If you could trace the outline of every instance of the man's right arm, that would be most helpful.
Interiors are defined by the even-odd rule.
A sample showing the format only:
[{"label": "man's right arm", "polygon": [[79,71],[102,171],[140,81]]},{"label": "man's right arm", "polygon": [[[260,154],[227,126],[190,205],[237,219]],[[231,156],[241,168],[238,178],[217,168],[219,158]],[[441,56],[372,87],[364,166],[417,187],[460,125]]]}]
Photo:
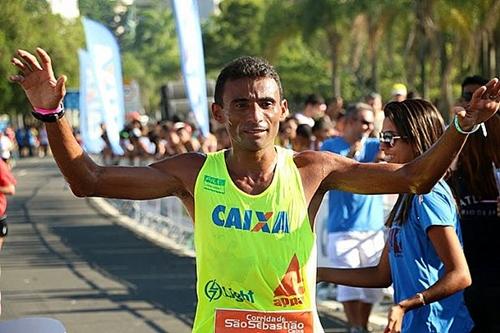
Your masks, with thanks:
[{"label": "man's right arm", "polygon": [[[193,154],[181,155],[161,161],[146,167],[104,167],[96,165],[79,145],[74,137],[70,126],[66,119],[61,118],[56,121],[46,123],[50,146],[57,163],[73,192],[78,196],[95,196],[134,199],[151,199],[171,195],[176,195],[185,198],[188,192],[192,194],[197,173],[204,160],[203,155]],[[48,110],[55,110],[62,101],[65,94],[65,83],[66,79],[63,75],[56,80],[53,72],[51,58],[43,49],[37,48],[38,58],[26,51],[18,50],[16,57],[12,58],[12,64],[17,67],[19,74],[10,77],[11,81],[20,84],[33,107]]]}]

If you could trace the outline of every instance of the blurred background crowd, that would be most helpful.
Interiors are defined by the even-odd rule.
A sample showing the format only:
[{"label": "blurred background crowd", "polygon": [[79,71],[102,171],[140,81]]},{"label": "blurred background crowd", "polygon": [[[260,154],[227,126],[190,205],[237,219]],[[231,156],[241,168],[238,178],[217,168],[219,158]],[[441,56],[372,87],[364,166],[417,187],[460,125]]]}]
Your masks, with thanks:
[{"label": "blurred background crowd", "polygon": [[[102,162],[109,165],[140,165],[185,152],[201,152],[206,153],[228,148],[231,144],[226,129],[212,120],[209,134],[203,137],[193,121],[186,120],[174,115],[171,120],[161,121],[140,114],[136,112],[128,113],[126,124],[120,132],[120,144],[126,154],[119,156],[114,155],[110,146],[105,125],[101,124],[102,153],[101,151]],[[378,92],[369,93],[362,100],[346,103],[341,96],[326,101],[320,94],[307,95],[300,110],[290,110],[290,115],[280,123],[279,132],[276,144],[299,152],[305,150],[320,150],[324,141],[329,138],[343,135],[346,124],[346,110],[353,109],[370,110],[373,114],[373,122],[363,124],[369,137],[378,137],[384,117],[383,103],[421,97],[417,92],[409,92],[403,83],[395,83],[389,97],[384,101]],[[0,152],[2,159],[12,165],[16,158],[43,157],[50,154],[47,133],[43,124],[36,122],[25,127],[16,127],[7,124],[0,132]],[[470,90],[478,87],[485,80],[478,77],[471,77],[464,81],[464,92],[456,100],[456,105],[465,105],[471,98]],[[75,137],[81,142],[79,130],[76,126],[74,132]]]}]

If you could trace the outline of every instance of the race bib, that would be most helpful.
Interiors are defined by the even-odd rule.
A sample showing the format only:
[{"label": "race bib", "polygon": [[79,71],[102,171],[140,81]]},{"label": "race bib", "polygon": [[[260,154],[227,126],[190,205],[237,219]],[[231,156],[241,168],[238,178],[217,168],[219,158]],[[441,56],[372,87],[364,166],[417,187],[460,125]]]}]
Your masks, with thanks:
[{"label": "race bib", "polygon": [[313,333],[313,316],[312,311],[259,311],[228,309],[217,309],[215,319],[215,333],[242,333],[246,332],[287,333]]}]

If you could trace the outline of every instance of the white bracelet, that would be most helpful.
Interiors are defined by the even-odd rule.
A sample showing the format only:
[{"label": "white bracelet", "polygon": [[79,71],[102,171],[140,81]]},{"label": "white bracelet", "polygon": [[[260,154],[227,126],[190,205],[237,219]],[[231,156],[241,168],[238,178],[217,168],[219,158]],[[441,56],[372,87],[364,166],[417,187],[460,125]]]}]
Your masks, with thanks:
[{"label": "white bracelet", "polygon": [[415,295],[420,301],[422,306],[425,306],[426,304],[426,302],[423,294],[421,293],[416,293],[416,295]]},{"label": "white bracelet", "polygon": [[481,124],[477,124],[473,126],[473,128],[469,131],[464,131],[460,126],[458,121],[458,117],[456,114],[454,117],[454,121],[453,121],[455,129],[460,133],[466,135],[471,134],[477,131],[481,126]]}]

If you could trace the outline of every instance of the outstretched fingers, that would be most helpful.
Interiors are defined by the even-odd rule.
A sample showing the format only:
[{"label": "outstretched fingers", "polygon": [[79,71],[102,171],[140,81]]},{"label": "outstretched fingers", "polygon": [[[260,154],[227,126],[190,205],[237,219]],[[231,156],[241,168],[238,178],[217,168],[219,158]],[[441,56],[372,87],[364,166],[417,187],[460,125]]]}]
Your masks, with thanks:
[{"label": "outstretched fingers", "polygon": [[24,76],[20,75],[12,75],[10,76],[9,77],[10,81],[15,82],[21,84],[24,80],[25,79]]},{"label": "outstretched fingers", "polygon": [[56,87],[56,91],[57,91],[62,95],[60,96],[64,96],[66,92],[65,86],[66,80],[67,82],[67,78],[64,74],[57,79]]},{"label": "outstretched fingers", "polygon": [[[488,83],[481,87],[476,90],[473,95],[473,98],[482,99],[495,99],[498,93],[500,88],[499,81],[497,78],[492,78]],[[491,98],[494,96],[495,98]]]},{"label": "outstretched fingers", "polygon": [[21,71],[24,73],[27,71],[31,71],[31,70],[27,65],[17,58],[13,57],[11,61],[11,63],[15,66]]},{"label": "outstretched fingers", "polygon": [[500,102],[500,80],[497,80],[497,82],[490,93],[490,94],[496,102]]},{"label": "outstretched fingers", "polygon": [[43,70],[39,63],[36,57],[30,53],[26,51],[22,50],[18,50],[17,53],[18,57],[20,57],[24,62],[26,66],[26,63],[29,67],[31,71],[39,70]]},{"label": "outstretched fingers", "polygon": [[46,70],[49,75],[50,78],[54,78],[54,75],[52,67],[51,60],[50,56],[48,55],[46,51],[39,47],[36,50],[41,62],[42,68]]}]

